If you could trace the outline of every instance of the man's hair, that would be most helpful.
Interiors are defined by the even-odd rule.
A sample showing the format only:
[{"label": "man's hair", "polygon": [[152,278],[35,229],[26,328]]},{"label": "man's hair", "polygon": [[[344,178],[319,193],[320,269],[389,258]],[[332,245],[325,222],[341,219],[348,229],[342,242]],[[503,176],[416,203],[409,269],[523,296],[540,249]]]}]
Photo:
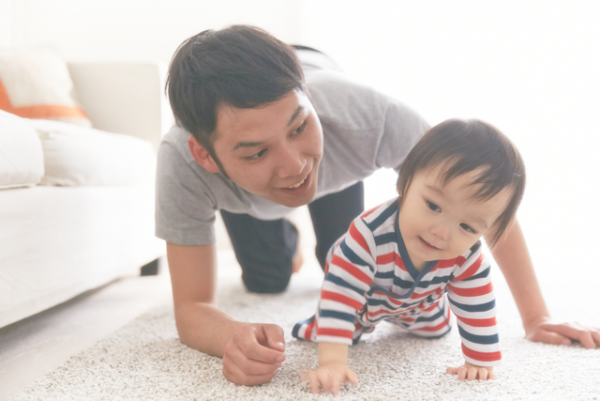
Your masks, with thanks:
[{"label": "man's hair", "polygon": [[506,188],[511,189],[513,194],[506,208],[493,224],[493,234],[490,246],[494,246],[512,221],[524,193],[526,177],[525,166],[521,156],[514,144],[501,132],[490,124],[477,120],[468,120],[450,119],[439,124],[429,130],[411,150],[401,167],[397,185],[398,192],[401,198],[407,193],[413,179],[418,173],[440,166],[443,172],[441,178],[444,185],[456,177],[481,168],[484,170],[471,184],[482,184],[475,196],[475,199],[482,201],[490,199]]},{"label": "man's hair", "polygon": [[176,51],[170,65],[167,79],[166,90],[177,123],[193,135],[199,143],[208,150],[211,156],[215,157],[213,146],[217,121],[218,108],[223,105],[239,108],[255,108],[279,100],[294,89],[304,90],[303,73],[293,48],[260,29],[252,26],[236,25],[219,30],[207,30],[185,40]]}]

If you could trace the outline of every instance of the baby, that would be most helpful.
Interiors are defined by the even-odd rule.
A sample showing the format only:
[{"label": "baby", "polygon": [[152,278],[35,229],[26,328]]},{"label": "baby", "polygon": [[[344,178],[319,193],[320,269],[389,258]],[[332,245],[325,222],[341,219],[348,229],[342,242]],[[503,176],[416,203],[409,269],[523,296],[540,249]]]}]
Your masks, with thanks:
[{"label": "baby", "polygon": [[447,373],[456,374],[460,380],[494,379],[493,367],[501,361],[494,294],[490,274],[490,264],[482,253],[481,236],[493,248],[511,223],[524,193],[525,181],[525,167],[519,152],[508,138],[493,126],[477,120],[460,120],[452,119],[431,128],[413,148],[402,165],[397,185],[399,196],[357,217],[352,223],[348,231],[330,250],[327,260],[325,280],[321,291],[317,314],[309,320],[296,324],[293,330],[294,337],[319,342],[319,367],[304,374],[315,394],[321,390],[336,394],[343,382],[357,383],[357,375],[347,367],[348,346],[357,343],[363,333],[372,332],[379,322],[388,321],[416,335],[429,338],[438,338],[450,332],[450,309],[455,314],[462,342],[463,366],[447,368]]}]

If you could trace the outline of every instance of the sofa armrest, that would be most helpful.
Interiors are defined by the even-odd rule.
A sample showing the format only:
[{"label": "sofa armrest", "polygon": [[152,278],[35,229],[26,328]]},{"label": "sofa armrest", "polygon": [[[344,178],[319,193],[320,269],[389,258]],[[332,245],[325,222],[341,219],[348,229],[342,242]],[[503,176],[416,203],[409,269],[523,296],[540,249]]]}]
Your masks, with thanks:
[{"label": "sofa armrest", "polygon": [[78,99],[95,128],[111,132],[132,135],[152,142],[156,150],[163,134],[168,130],[173,123],[173,119],[169,105],[164,94],[164,85],[166,74],[166,65],[162,63],[132,63],[78,62],[68,64]]}]

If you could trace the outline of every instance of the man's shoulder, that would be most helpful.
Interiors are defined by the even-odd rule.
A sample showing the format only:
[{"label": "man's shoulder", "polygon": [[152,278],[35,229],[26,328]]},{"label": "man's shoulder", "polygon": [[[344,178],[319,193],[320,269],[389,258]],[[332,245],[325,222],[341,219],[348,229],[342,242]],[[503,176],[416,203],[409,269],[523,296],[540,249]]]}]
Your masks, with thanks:
[{"label": "man's shoulder", "polygon": [[317,70],[307,74],[306,81],[310,97],[321,120],[330,120],[338,122],[359,124],[359,128],[366,128],[363,124],[370,124],[381,120],[385,113],[388,105],[394,101],[371,87],[358,82],[351,79],[343,73],[337,71],[323,70]]}]

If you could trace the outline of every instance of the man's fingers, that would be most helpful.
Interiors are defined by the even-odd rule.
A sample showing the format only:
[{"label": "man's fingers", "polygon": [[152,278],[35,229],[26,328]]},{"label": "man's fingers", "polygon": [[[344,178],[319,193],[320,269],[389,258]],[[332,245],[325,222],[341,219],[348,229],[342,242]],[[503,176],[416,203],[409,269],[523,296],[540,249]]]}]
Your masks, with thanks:
[{"label": "man's fingers", "polygon": [[[263,375],[270,374],[281,366],[281,363],[265,363],[250,359],[241,356],[235,361],[231,357],[231,363],[238,367],[240,371],[244,372],[250,375]],[[224,365],[229,365],[229,358],[226,359],[224,355],[223,362]]]},{"label": "man's fingers", "polygon": [[225,378],[229,381],[233,383],[241,385],[250,386],[262,384],[270,382],[276,375],[278,372],[278,368],[273,371],[265,374],[250,375],[245,373],[235,365],[225,365],[224,363],[222,372]]},{"label": "man's fingers", "polygon": [[[591,349],[596,348],[596,346],[600,344],[596,343],[594,333],[600,333],[600,330],[596,328],[587,328],[576,323],[554,324],[547,323],[541,326],[542,331],[552,332],[562,336],[568,339],[578,340],[585,348]],[[551,344],[557,344],[556,342]]]},{"label": "man's fingers", "polygon": [[543,330],[536,330],[534,334],[527,337],[529,340],[535,342],[540,342],[548,344],[559,345],[568,345],[572,342],[566,337],[554,332]]},{"label": "man's fingers", "polygon": [[[258,339],[265,333],[261,330],[254,328],[252,330],[253,336],[245,336],[238,341],[238,346],[244,356],[248,359],[268,364],[274,364],[283,362],[285,360],[285,356],[282,351],[276,350],[260,343]],[[264,339],[266,345],[266,336]]]},{"label": "man's fingers", "polygon": [[281,352],[285,352],[285,342],[283,329],[277,325],[263,325],[262,327],[264,336],[266,340],[264,344],[273,349]]}]

